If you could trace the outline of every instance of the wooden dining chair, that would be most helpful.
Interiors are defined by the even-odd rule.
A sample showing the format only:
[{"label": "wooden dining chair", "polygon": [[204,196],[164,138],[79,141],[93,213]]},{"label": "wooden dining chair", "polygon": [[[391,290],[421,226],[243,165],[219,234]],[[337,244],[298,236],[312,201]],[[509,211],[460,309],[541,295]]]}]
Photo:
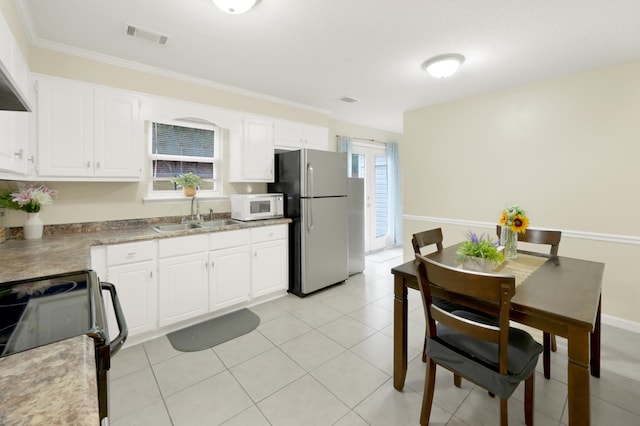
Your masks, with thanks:
[{"label": "wooden dining chair", "polygon": [[[443,235],[441,227],[432,229],[413,234],[412,239],[412,245],[415,254],[425,254],[421,252],[423,248],[435,245],[435,251],[439,252],[443,250]],[[426,346],[427,340],[425,331],[425,338],[422,355],[422,361],[426,363]],[[458,387],[459,383],[457,383]]]},{"label": "wooden dining chair", "polygon": [[[434,394],[437,364],[448,369],[500,397],[500,409],[501,425],[508,425],[508,399],[519,384],[525,381],[525,394],[524,411],[526,425],[533,425],[534,401],[534,381],[536,364],[543,348],[525,330],[509,327],[510,302],[515,293],[515,279],[514,275],[480,273],[450,267],[433,261],[416,253],[418,283],[422,298],[427,326],[427,365],[420,422],[424,426],[428,425]],[[433,303],[432,290],[438,288],[440,297],[455,299],[456,303],[466,307],[473,303],[482,303],[484,309],[493,319],[465,310],[447,312]]]},{"label": "wooden dining chair", "polygon": [[[528,228],[525,233],[518,233],[518,241],[527,243],[549,245],[550,249],[549,256],[557,256],[562,233],[558,230],[548,230]],[[545,378],[550,380],[550,352],[557,352],[557,347],[556,336],[545,332],[543,334],[543,369]],[[497,235],[500,236],[501,230],[501,226],[497,224],[496,229]],[[523,250],[518,250],[523,253],[533,253]]]}]

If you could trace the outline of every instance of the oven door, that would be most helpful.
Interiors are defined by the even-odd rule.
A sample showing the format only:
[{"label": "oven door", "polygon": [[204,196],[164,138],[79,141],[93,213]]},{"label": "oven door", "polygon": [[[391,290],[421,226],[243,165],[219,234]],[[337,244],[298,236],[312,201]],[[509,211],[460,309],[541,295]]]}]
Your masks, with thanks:
[{"label": "oven door", "polygon": [[[98,386],[98,393],[99,411],[101,423],[108,425],[109,423],[108,417],[110,409],[109,371],[110,367],[111,359],[120,349],[123,345],[128,335],[128,330],[126,322],[117,294],[115,285],[107,282],[101,282],[99,285],[100,289],[109,293],[117,324],[119,331],[118,335],[112,340],[108,342],[109,330],[107,324],[106,308],[104,303],[102,291],[97,291],[91,294],[96,294],[99,298],[96,302],[96,321],[98,334],[94,336],[96,356],[96,370]],[[100,330],[105,330],[104,335],[108,338],[104,342],[100,337]]]}]

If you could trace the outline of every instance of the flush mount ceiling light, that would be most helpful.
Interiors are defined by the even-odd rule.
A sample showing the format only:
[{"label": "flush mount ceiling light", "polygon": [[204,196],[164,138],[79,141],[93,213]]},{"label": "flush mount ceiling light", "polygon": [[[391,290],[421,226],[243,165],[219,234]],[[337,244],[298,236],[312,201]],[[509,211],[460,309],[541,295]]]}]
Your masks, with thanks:
[{"label": "flush mount ceiling light", "polygon": [[241,14],[246,12],[252,8],[260,0],[212,0],[215,5],[222,10],[228,13],[233,14]]},{"label": "flush mount ceiling light", "polygon": [[150,42],[155,43],[162,45],[166,45],[169,36],[154,31],[139,27],[131,25],[127,25],[126,34],[130,36],[143,39]]},{"label": "flush mount ceiling light", "polygon": [[450,76],[456,72],[459,67],[465,60],[464,56],[459,54],[444,54],[433,57],[427,60],[422,64],[422,68],[435,78],[445,78]]}]

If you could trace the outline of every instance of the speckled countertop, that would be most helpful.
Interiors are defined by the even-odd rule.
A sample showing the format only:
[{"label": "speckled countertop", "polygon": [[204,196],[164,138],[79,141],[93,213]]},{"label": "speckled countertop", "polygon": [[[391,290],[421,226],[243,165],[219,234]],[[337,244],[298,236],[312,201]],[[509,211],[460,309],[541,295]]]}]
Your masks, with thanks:
[{"label": "speckled countertop", "polygon": [[21,425],[99,425],[99,420],[95,360],[93,340],[83,335],[23,352],[0,358],[0,424],[4,426]]},{"label": "speckled countertop", "polygon": [[97,245],[107,245],[146,240],[158,239],[189,235],[280,224],[290,223],[292,219],[284,218],[277,218],[208,228],[166,233],[157,232],[147,223],[139,220],[111,222],[106,226],[95,226],[93,231],[84,229],[80,232],[76,232],[76,228],[72,225],[59,227],[60,232],[54,233],[46,232],[42,239],[38,240],[9,239],[0,244],[0,283],[62,273],[91,269],[90,248]]}]

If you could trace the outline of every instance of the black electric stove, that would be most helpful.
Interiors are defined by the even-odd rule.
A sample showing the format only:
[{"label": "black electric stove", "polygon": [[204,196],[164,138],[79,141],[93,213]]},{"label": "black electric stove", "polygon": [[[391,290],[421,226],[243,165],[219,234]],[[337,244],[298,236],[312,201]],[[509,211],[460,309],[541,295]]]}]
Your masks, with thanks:
[{"label": "black electric stove", "polygon": [[[6,356],[84,334],[89,336],[94,340],[100,416],[101,420],[108,417],[108,373],[111,358],[123,345],[128,333],[125,319],[119,304],[114,284],[100,281],[94,271],[88,270],[10,282],[0,284],[0,356]],[[109,291],[119,330],[117,337],[110,342],[103,291]]]}]

